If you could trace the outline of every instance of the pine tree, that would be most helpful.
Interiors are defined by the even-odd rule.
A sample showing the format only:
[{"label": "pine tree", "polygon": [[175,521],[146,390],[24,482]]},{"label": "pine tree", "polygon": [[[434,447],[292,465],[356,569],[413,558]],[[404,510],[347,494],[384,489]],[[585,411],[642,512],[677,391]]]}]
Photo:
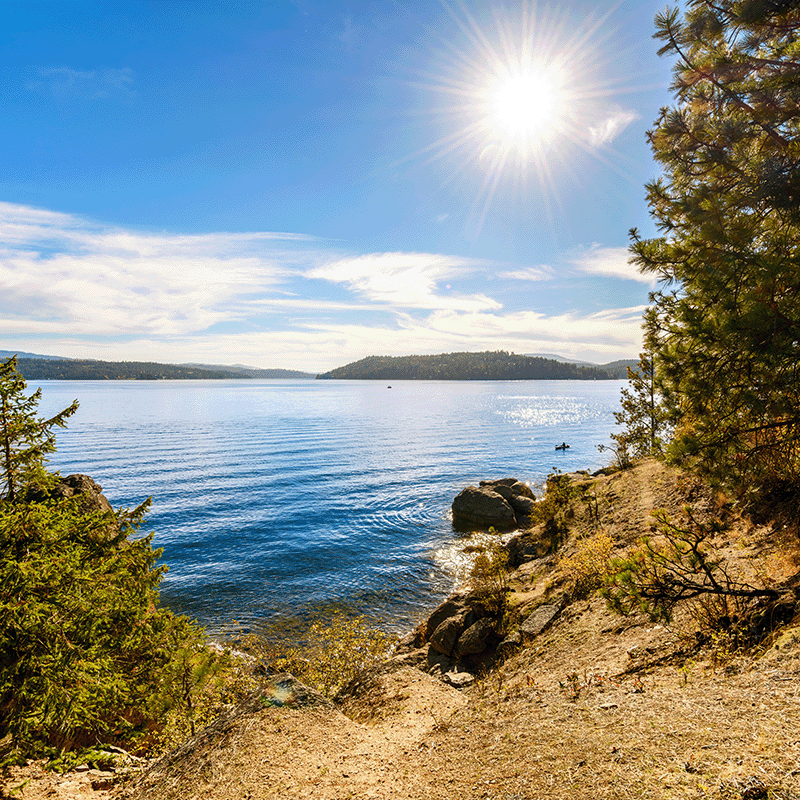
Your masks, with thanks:
[{"label": "pine tree", "polygon": [[607,449],[614,450],[619,467],[627,467],[634,460],[650,456],[659,457],[663,455],[665,440],[669,432],[668,415],[656,387],[653,358],[647,353],[641,353],[637,369],[628,368],[628,386],[621,391],[621,410],[614,413],[615,421],[624,428],[618,433],[611,434],[611,439],[616,443],[609,448],[599,445],[601,452]]},{"label": "pine tree", "polygon": [[40,391],[25,397],[25,383],[12,357],[0,367],[0,429],[6,498],[0,502],[0,740],[5,743],[0,756],[5,756],[11,744],[11,758],[33,755],[47,755],[100,742],[129,742],[160,727],[169,708],[182,704],[192,723],[194,719],[193,696],[210,677],[220,672],[226,661],[206,646],[202,630],[188,619],[159,606],[157,588],[167,568],[157,563],[162,552],[152,548],[152,535],[135,538],[151,500],[133,510],[101,511],[81,494],[65,498],[42,489],[56,481],[44,468],[44,457],[55,450],[52,427],[64,427],[66,419],[77,409],[77,401],[50,420],[36,419]]},{"label": "pine tree", "polygon": [[647,348],[653,353],[655,384],[669,410],[676,433],[669,454],[673,460],[689,464],[719,483],[762,492],[778,484],[800,485],[800,51],[800,9],[797,2],[784,0],[690,0],[683,17],[676,8],[656,17],[657,37],[665,43],[660,52],[675,57],[673,90],[677,105],[662,110],[648,138],[665,174],[647,186],[648,204],[663,236],[645,241],[632,230],[632,254],[642,271],[654,274],[661,282],[645,320]]},{"label": "pine tree", "polygon": [[54,427],[65,427],[67,419],[74,414],[78,407],[78,400],[74,401],[70,406],[49,419],[38,419],[36,414],[41,396],[41,388],[29,396],[25,395],[26,383],[22,375],[17,371],[17,357],[11,357],[0,365],[0,464],[2,468],[3,485],[0,489],[0,497],[12,502],[16,500],[22,486],[40,476],[47,455],[55,451]]}]

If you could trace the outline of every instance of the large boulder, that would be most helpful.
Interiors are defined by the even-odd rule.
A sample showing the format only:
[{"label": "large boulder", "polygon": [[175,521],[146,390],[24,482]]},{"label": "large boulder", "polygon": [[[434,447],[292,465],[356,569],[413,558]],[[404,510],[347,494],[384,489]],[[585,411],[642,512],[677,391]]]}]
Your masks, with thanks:
[{"label": "large boulder", "polygon": [[508,502],[517,515],[530,516],[535,506],[535,501],[523,495],[512,494],[508,499]]},{"label": "large boulder", "polygon": [[513,509],[503,496],[490,487],[482,487],[468,486],[457,495],[452,504],[453,524],[457,529],[468,530],[480,529],[486,530],[492,527],[500,531],[509,531],[519,526]]},{"label": "large boulder", "polygon": [[535,497],[529,486],[512,477],[492,480],[482,480],[478,487],[470,486],[463,490],[455,499],[452,506],[454,527],[459,530],[483,530],[494,528],[499,531],[507,531],[530,524],[530,518],[535,505]]},{"label": "large boulder", "polygon": [[515,481],[510,487],[514,495],[526,497],[531,500],[535,501],[535,495],[528,485],[519,481]]},{"label": "large boulder", "polygon": [[458,615],[444,620],[436,629],[430,637],[430,647],[442,654],[449,657],[453,654],[462,633],[475,622],[475,615],[468,610]]},{"label": "large boulder", "polygon": [[486,650],[490,640],[495,635],[495,626],[494,621],[488,618],[483,618],[476,621],[459,636],[455,649],[456,655],[460,658],[464,656],[483,653]]},{"label": "large boulder", "polygon": [[450,617],[455,617],[461,615],[471,608],[468,603],[468,594],[464,593],[459,593],[452,595],[435,609],[424,624],[424,634],[423,641],[428,641],[440,624]]}]

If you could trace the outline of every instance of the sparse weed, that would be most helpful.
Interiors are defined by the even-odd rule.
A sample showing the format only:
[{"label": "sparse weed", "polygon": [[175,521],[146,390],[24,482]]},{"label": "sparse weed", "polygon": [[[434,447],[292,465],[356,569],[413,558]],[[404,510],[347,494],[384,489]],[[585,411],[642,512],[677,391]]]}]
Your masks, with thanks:
[{"label": "sparse weed", "polygon": [[609,569],[610,559],[614,544],[609,534],[603,530],[600,530],[578,541],[574,554],[560,559],[560,565],[566,576],[573,584],[573,597],[578,598],[584,597],[602,585]]},{"label": "sparse weed", "polygon": [[248,650],[275,671],[289,672],[301,681],[330,697],[334,696],[351,682],[376,667],[387,658],[396,641],[396,636],[371,627],[363,616],[352,617],[337,609],[326,618],[314,621],[301,636],[284,641],[270,642],[255,635],[249,637],[245,643]]},{"label": "sparse weed", "polygon": [[508,580],[508,552],[500,547],[496,547],[491,550],[481,553],[476,559],[470,574],[472,588],[480,597],[481,602],[492,615],[500,617],[504,614],[506,608],[509,585]]},{"label": "sparse weed", "polygon": [[559,687],[567,696],[571,700],[577,700],[583,691],[591,689],[599,692],[603,692],[612,687],[616,688],[619,684],[614,679],[601,673],[586,673],[582,676],[576,672],[572,672],[566,676],[564,680],[559,682]]}]

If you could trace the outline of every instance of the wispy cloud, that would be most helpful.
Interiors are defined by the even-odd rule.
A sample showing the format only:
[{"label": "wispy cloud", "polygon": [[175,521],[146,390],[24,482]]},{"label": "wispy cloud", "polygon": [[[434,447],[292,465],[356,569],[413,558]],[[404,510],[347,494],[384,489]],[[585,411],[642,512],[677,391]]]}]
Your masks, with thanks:
[{"label": "wispy cloud", "polygon": [[[38,332],[67,332],[91,335],[138,334],[178,335],[200,330],[238,315],[232,305],[238,298],[256,295],[280,285],[288,276],[306,269],[312,254],[288,245],[309,241],[308,237],[279,233],[180,235],[145,233],[103,226],[74,217],[3,203],[0,210],[0,285],[15,302],[2,304],[0,327],[8,332],[25,330],[27,317],[34,316]],[[47,322],[41,319],[40,309],[47,309]]]},{"label": "wispy cloud", "polygon": [[85,99],[103,99],[129,97],[135,93],[135,78],[133,70],[126,68],[101,68],[94,70],[80,70],[65,66],[40,68],[36,79],[28,81],[27,88],[33,91],[46,92],[61,97],[77,97]]},{"label": "wispy cloud", "polygon": [[439,287],[447,280],[474,270],[478,266],[466,260],[433,254],[419,253],[374,253],[338,260],[313,269],[308,273],[308,277],[323,279],[332,282],[345,284],[361,295],[373,301],[403,308],[468,310],[499,309],[502,305],[483,294],[459,295],[442,292]]},{"label": "wispy cloud", "polygon": [[[569,357],[610,360],[639,352],[642,307],[615,309],[594,313],[542,313],[506,309],[484,291],[487,285],[505,292],[509,281],[546,280],[552,271],[543,265],[502,271],[493,263],[438,254],[401,252],[350,254],[332,249],[330,242],[295,233],[268,232],[186,235],[126,229],[51,211],[0,202],[0,328],[3,347],[75,357],[250,364],[322,371],[370,354],[438,353],[453,350],[509,349],[518,352],[558,352]],[[624,268],[626,250],[594,247],[574,260],[586,271],[635,278],[632,268]]]},{"label": "wispy cloud", "polygon": [[609,109],[608,115],[589,125],[588,130],[589,143],[594,147],[600,147],[609,144],[615,139],[631,124],[639,118],[638,114],[629,110],[619,108]]},{"label": "wispy cloud", "polygon": [[535,282],[549,280],[553,277],[553,272],[552,268],[546,265],[531,267],[515,270],[507,271],[499,273],[499,277],[506,279],[518,281],[533,281]]},{"label": "wispy cloud", "polygon": [[595,244],[588,249],[573,256],[572,263],[584,272],[592,274],[627,279],[649,284],[653,282],[651,276],[642,275],[634,264],[630,263],[630,254],[627,247],[605,247]]}]

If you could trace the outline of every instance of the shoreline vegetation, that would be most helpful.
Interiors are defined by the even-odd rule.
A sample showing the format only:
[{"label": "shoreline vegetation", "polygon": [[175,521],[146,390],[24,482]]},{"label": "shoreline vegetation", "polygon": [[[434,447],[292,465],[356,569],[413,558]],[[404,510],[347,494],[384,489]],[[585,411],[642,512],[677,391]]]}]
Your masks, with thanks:
[{"label": "shoreline vegetation", "polygon": [[262,370],[228,367],[215,367],[204,365],[178,365],[149,362],[114,362],[91,360],[19,358],[17,362],[20,373],[28,380],[186,380],[313,379],[315,375],[293,370],[271,369]]},{"label": "shoreline vegetation", "polygon": [[303,371],[279,369],[257,369],[239,366],[192,364],[165,364],[153,362],[122,362],[26,356],[17,358],[17,368],[26,380],[239,380],[264,379],[424,380],[614,380],[627,378],[627,368],[636,366],[636,360],[623,360],[601,365],[568,362],[537,356],[523,356],[503,351],[487,351],[402,357],[372,356],[325,373],[316,375]]},{"label": "shoreline vegetation", "polygon": [[567,362],[536,356],[519,355],[501,350],[497,351],[450,353],[435,355],[391,356],[371,356],[319,375],[319,379],[382,380],[609,380],[627,377],[627,367],[636,365],[636,361],[613,362],[607,365],[589,365]]},{"label": "shoreline vegetation", "polygon": [[[454,795],[468,799],[638,797],[792,800],[800,796],[800,775],[794,718],[800,665],[800,554],[795,542],[774,538],[776,521],[745,514],[697,477],[650,459],[629,468],[554,475],[515,535],[478,549],[470,579],[398,642],[387,660],[384,641],[368,656],[360,631],[340,615],[283,658],[260,661],[268,667],[247,699],[188,741],[142,770],[118,795],[127,800],[215,800],[256,797],[294,798],[401,797],[422,800]],[[676,601],[656,591],[646,603],[625,581],[635,572],[626,559],[647,559],[640,533],[660,521],[658,548],[670,584],[692,589]],[[692,524],[716,532],[713,551],[698,545],[699,562],[680,557]],[[487,491],[517,484],[507,478],[481,484]],[[634,599],[636,608],[614,609],[614,599]],[[660,585],[641,574],[638,590]]]},{"label": "shoreline vegetation", "polygon": [[[346,798],[498,800],[800,800],[800,382],[798,378],[800,229],[798,63],[800,12],[796,2],[695,1],[655,17],[660,53],[672,56],[675,105],[663,108],[647,137],[664,173],[647,185],[647,202],[659,236],[647,240],[631,230],[631,261],[655,283],[644,318],[644,351],[623,392],[607,471],[549,475],[545,495],[529,504],[521,487],[491,481],[491,503],[516,497],[515,512],[526,517],[517,536],[477,550],[469,585],[436,608],[382,660],[383,641],[345,620],[308,631],[299,647],[251,648],[254,662],[210,652],[194,629],[157,605],[158,568],[148,539],[126,540],[146,510],[107,512],[67,492],[42,466],[75,403],[48,421],[35,418],[39,392],[27,398],[12,359],[2,366],[0,558],[0,762],[5,768],[0,794],[25,800],[342,800]],[[59,782],[25,760],[36,754],[65,770],[82,763],[95,775]],[[387,378],[398,363],[366,360],[359,377]],[[432,376],[420,357],[403,366],[417,377],[450,378],[442,369]]]}]

